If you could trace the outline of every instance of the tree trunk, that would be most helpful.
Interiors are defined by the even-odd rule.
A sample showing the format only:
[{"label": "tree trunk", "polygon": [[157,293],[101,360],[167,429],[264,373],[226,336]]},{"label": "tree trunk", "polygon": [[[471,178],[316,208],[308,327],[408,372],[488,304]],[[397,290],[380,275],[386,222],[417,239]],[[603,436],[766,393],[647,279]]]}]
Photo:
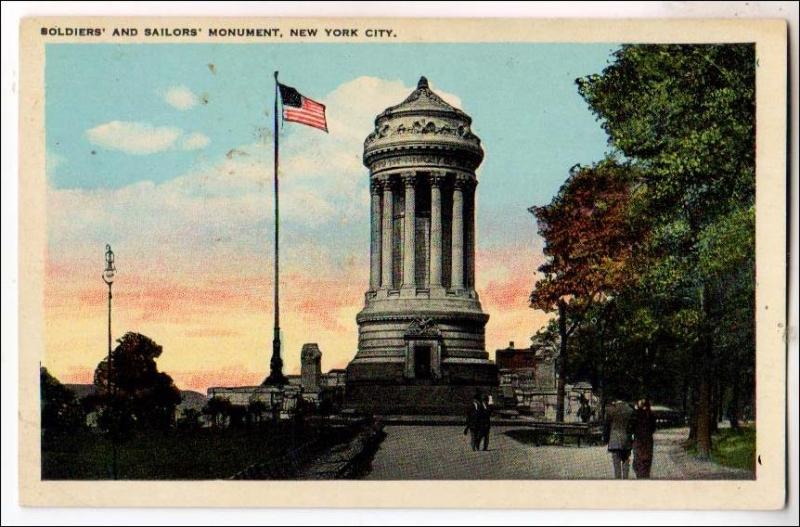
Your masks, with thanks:
[{"label": "tree trunk", "polygon": [[736,430],[739,428],[740,388],[740,376],[737,370],[735,371],[732,377],[732,393],[731,400],[728,412],[728,416],[731,429]]},{"label": "tree trunk", "polygon": [[706,372],[702,372],[699,380],[696,418],[696,443],[699,457],[706,459],[710,456],[711,446],[711,428],[712,422],[711,399],[711,383]]},{"label": "tree trunk", "polygon": [[560,352],[558,362],[557,399],[556,410],[556,422],[560,423],[564,422],[564,415],[565,381],[567,356],[567,325],[566,302],[560,299],[558,304],[559,318]]},{"label": "tree trunk", "polygon": [[712,391],[712,354],[709,323],[711,319],[707,288],[703,286],[700,293],[701,308],[704,316],[703,324],[701,324],[701,336],[698,344],[697,363],[695,367],[699,373],[697,415],[697,433],[696,442],[699,457],[706,459],[710,457],[713,414],[711,405]]},{"label": "tree trunk", "polygon": [[689,392],[688,380],[686,376],[684,376],[682,382],[682,393],[681,391],[682,404],[681,408],[684,417],[688,416],[688,408],[687,404],[688,400],[688,390]]},{"label": "tree trunk", "polygon": [[688,406],[689,414],[689,431],[688,440],[693,443],[695,443],[697,438],[697,416],[698,412],[697,405],[697,382],[693,378],[691,387],[689,389],[689,402]]},{"label": "tree trunk", "polygon": [[[716,380],[712,381],[710,386],[711,390],[710,401],[711,399],[710,410],[711,415],[710,418],[710,429],[712,434],[717,432],[718,428],[718,412],[720,404],[719,397],[719,386]],[[718,379],[718,371],[715,372],[711,379]]]},{"label": "tree trunk", "polygon": [[601,366],[600,374],[598,382],[598,392],[600,408],[599,414],[599,420],[604,423],[605,419],[605,408],[606,404],[605,385],[605,352],[603,352],[602,358],[603,362]]},{"label": "tree trunk", "polygon": [[600,406],[599,419],[601,422],[605,422],[606,390],[605,391],[606,381],[606,376],[607,354],[605,343],[606,322],[604,322],[600,337],[600,358],[601,360],[599,378],[598,382]]}]

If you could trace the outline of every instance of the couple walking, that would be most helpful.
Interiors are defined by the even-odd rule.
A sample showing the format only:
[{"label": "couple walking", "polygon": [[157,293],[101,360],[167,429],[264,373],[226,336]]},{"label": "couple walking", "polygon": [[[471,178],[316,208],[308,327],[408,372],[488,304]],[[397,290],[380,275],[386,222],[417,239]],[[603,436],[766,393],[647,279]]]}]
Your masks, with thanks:
[{"label": "couple walking", "polygon": [[491,411],[489,395],[477,391],[467,414],[467,422],[464,431],[464,435],[471,434],[471,445],[473,451],[479,451],[483,442],[483,451],[488,450]]},{"label": "couple walking", "polygon": [[608,442],[608,451],[611,453],[615,479],[628,479],[630,464],[631,451],[634,451],[634,469],[637,479],[646,479],[650,477],[653,454],[653,435],[655,431],[655,418],[652,412],[650,403],[646,398],[639,401],[635,410],[627,402],[620,400],[613,402],[607,410],[606,414],[604,434]]}]

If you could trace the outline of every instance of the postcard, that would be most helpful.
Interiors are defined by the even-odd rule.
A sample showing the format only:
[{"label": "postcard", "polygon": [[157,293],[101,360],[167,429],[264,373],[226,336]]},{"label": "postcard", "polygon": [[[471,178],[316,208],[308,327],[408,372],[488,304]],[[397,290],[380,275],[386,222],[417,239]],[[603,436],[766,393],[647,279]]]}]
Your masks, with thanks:
[{"label": "postcard", "polygon": [[34,506],[394,507],[775,509],[785,500],[786,148],[786,25],[776,20],[272,19],[268,18],[28,18],[21,23],[20,122],[20,486],[22,504]]}]

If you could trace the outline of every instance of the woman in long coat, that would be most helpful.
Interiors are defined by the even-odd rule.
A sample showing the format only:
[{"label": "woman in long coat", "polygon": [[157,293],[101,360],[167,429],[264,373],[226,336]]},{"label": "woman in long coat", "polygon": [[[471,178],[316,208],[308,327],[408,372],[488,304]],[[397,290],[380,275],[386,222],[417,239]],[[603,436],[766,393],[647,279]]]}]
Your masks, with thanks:
[{"label": "woman in long coat", "polygon": [[633,463],[634,469],[637,479],[646,479],[650,478],[653,455],[653,437],[656,427],[656,423],[649,400],[645,399],[639,401],[635,414],[634,437],[634,459]]}]

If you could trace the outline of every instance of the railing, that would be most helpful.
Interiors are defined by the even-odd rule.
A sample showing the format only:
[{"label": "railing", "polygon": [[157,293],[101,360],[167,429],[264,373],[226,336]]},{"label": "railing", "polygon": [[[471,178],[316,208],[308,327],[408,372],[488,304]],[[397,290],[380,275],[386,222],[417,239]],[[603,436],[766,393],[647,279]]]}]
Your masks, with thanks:
[{"label": "railing", "polygon": [[316,437],[292,449],[282,455],[268,461],[260,463],[254,463],[231,477],[232,480],[290,479],[294,478],[301,469],[311,460],[312,454],[317,451],[320,443],[319,437]]},{"label": "railing", "polygon": [[[328,449],[352,440],[354,434],[369,421],[365,419],[355,419],[336,423],[323,418],[312,418],[307,420],[306,432],[311,436],[306,441],[275,457],[263,462],[254,463],[233,475],[230,479],[237,480],[252,480],[295,479],[302,470],[318,455]],[[294,430],[292,437],[302,434],[302,430]]]}]

